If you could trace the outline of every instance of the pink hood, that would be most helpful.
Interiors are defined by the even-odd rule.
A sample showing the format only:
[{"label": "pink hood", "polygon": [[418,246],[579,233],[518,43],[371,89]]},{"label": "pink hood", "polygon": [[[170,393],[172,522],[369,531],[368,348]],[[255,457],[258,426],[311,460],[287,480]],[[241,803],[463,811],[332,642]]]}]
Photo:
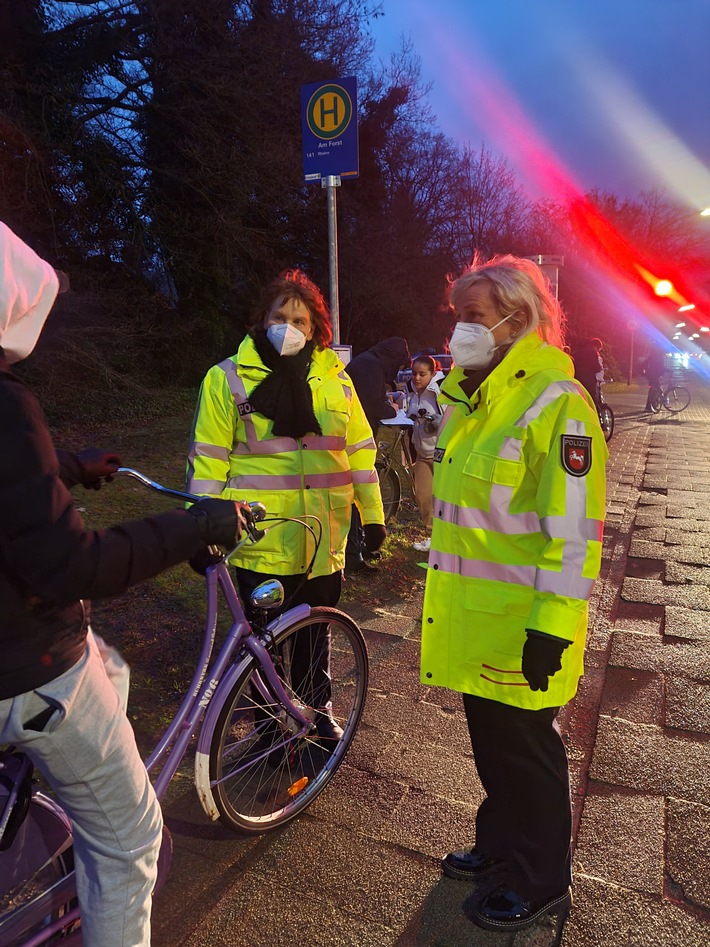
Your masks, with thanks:
[{"label": "pink hood", "polygon": [[42,259],[4,224],[0,221],[0,344],[8,361],[13,364],[27,357],[34,348],[56,297],[59,286],[58,277],[53,267]]}]

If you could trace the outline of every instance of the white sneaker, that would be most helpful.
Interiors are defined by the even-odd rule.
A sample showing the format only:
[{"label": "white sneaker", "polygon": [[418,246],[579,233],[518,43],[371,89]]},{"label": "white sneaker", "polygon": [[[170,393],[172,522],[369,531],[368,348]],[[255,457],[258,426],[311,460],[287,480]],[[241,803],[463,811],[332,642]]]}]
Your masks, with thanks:
[{"label": "white sneaker", "polygon": [[413,543],[413,548],[418,551],[423,552],[429,552],[431,544],[431,540],[432,539],[428,538],[421,542],[417,542]]}]

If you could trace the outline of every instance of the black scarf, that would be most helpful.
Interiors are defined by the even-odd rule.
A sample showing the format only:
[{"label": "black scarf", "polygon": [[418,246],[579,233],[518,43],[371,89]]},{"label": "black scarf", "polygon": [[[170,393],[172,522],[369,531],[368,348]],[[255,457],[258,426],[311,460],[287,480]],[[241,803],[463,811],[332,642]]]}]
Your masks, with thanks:
[{"label": "black scarf", "polygon": [[248,399],[253,409],[273,421],[273,432],[275,436],[285,436],[297,439],[308,433],[321,434],[321,428],[313,410],[312,393],[307,380],[314,344],[310,339],[300,352],[292,356],[280,356],[266,336],[266,330],[260,328],[252,331],[251,336],[258,354],[264,364],[270,371],[266,377],[253,391]]}]

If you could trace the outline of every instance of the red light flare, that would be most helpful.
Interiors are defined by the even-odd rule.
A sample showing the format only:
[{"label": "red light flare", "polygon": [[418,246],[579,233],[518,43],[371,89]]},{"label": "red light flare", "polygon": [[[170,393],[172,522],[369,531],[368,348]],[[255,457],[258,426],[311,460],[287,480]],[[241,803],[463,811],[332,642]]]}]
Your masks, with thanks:
[{"label": "red light flare", "polygon": [[643,302],[643,294],[639,294],[639,287],[645,283],[653,291],[660,280],[668,278],[681,290],[672,290],[668,297],[678,305],[688,302],[683,293],[683,275],[664,265],[660,273],[658,262],[647,261],[615,228],[590,201],[548,142],[533,123],[478,45],[462,50],[438,22],[431,18],[431,32],[446,55],[444,61],[449,70],[449,89],[462,110],[486,133],[486,137],[506,158],[533,195],[559,202],[568,208],[575,235],[582,247],[621,289],[624,284],[632,308]]}]

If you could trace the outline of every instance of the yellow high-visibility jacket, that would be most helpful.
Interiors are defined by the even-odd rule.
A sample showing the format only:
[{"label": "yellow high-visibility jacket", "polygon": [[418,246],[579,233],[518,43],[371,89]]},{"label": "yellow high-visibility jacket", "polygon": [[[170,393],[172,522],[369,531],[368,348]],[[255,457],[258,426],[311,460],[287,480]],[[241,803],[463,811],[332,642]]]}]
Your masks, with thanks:
[{"label": "yellow high-visibility jacket", "polygon": [[[573,377],[572,359],[534,334],[517,343],[470,398],[459,388],[464,372],[454,368],[443,385],[439,402],[446,406],[434,455],[434,519],[423,611],[421,682],[440,686],[529,709],[562,705],[574,696],[583,668],[589,597],[600,568],[605,500],[605,465],[608,453],[592,400]],[[531,691],[520,669],[527,628],[571,642],[562,654],[562,670],[549,679],[549,691]]]},{"label": "yellow high-visibility jacket", "polygon": [[[273,421],[252,410],[248,397],[269,371],[262,362],[250,337],[245,338],[236,355],[211,368],[202,383],[195,416],[187,470],[187,491],[231,500],[262,501],[270,515],[294,517],[316,515],[324,530],[311,576],[327,575],[342,569],[353,501],[359,509],[363,524],[385,522],[375,463],[376,446],[358,397],[341,361],[331,349],[314,349],[307,382],[312,392],[314,412],[323,432],[296,439],[273,436]],[[307,569],[314,551],[314,539],[307,530],[297,524],[272,525],[265,537],[255,544],[245,543],[231,561],[245,569],[277,575],[302,574]],[[318,526],[312,519],[306,521],[318,533]]]}]

